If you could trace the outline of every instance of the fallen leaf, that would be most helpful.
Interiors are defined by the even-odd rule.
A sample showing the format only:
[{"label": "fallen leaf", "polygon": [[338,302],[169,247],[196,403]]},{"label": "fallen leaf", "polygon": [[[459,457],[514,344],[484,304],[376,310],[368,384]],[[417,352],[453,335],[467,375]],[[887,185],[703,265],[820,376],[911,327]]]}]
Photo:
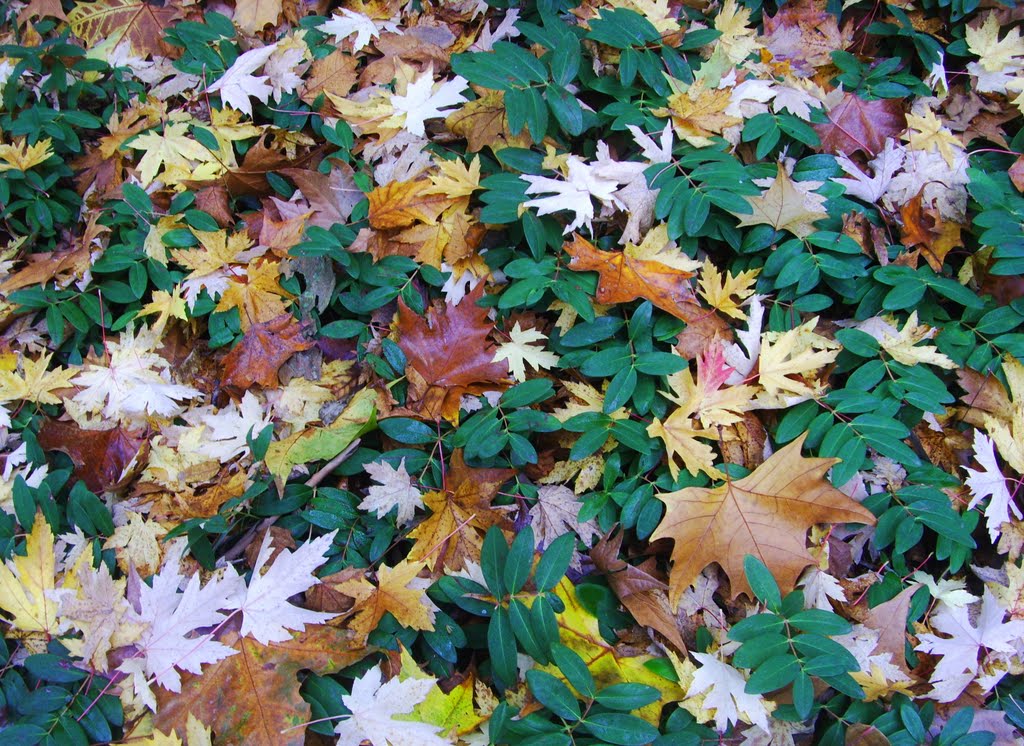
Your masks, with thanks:
[{"label": "fallen leaf", "polygon": [[183,18],[183,12],[178,2],[169,2],[161,6],[136,0],[100,0],[90,3],[77,3],[67,16],[73,33],[86,43],[87,48],[92,48],[105,40],[114,47],[126,40],[133,55],[144,58],[150,54],[176,58],[180,53],[181,49],[163,41],[164,31]]},{"label": "fallen leaf", "polygon": [[296,352],[310,348],[315,344],[304,336],[302,327],[291,314],[285,313],[266,322],[252,324],[246,331],[242,339],[223,359],[224,385],[237,387],[244,390],[256,385],[269,389],[279,387],[278,369]]},{"label": "fallen leaf", "polygon": [[783,166],[779,163],[776,176],[770,187],[760,195],[744,198],[752,209],[752,214],[747,215],[734,213],[739,219],[738,227],[765,224],[775,229],[789,231],[799,238],[805,238],[816,231],[815,222],[829,215],[824,207],[825,197],[807,189],[801,190],[788,174]]},{"label": "fallen leaf", "polygon": [[748,476],[713,488],[693,487],[656,495],[666,506],[666,514],[652,536],[652,540],[665,538],[674,540],[670,578],[670,600],[675,608],[682,593],[708,564],[716,561],[731,580],[731,599],[743,594],[754,599],[743,569],[744,557],[749,553],[765,564],[775,577],[783,593],[791,591],[803,570],[816,561],[806,548],[807,530],[817,523],[853,522],[874,525],[874,515],[831,485],[823,476],[838,458],[802,458],[801,450],[805,435],[801,436],[774,454]]},{"label": "fallen leaf", "polygon": [[850,155],[858,151],[862,152],[869,158],[873,158],[884,149],[886,139],[898,137],[906,128],[907,124],[902,99],[881,99],[867,101],[852,93],[847,93],[839,103],[828,111],[829,123],[813,125],[821,141],[820,148],[823,152]]},{"label": "fallen leaf", "polygon": [[354,646],[352,633],[319,624],[284,641],[263,645],[231,630],[221,635],[219,642],[237,653],[204,668],[202,675],[184,674],[180,694],[159,692],[154,726],[166,732],[174,729],[184,733],[189,714],[199,718],[215,732],[218,744],[226,746],[303,746],[306,739],[306,727],[312,716],[310,706],[300,695],[298,674],[305,669],[324,676],[356,663],[373,650]]},{"label": "fallen leaf", "polygon": [[347,628],[356,632],[364,642],[385,614],[390,612],[401,626],[422,631],[434,631],[435,614],[440,610],[426,594],[426,590],[431,584],[431,580],[417,576],[426,566],[425,562],[402,561],[390,568],[383,564],[377,569],[376,587],[364,576],[333,585],[334,590],[353,598],[357,609],[355,616],[348,622]]},{"label": "fallen leaf", "polygon": [[140,469],[144,464],[148,441],[144,431],[128,429],[120,425],[104,430],[83,430],[76,423],[53,420],[46,420],[38,433],[38,444],[45,450],[57,450],[69,455],[75,466],[75,475],[85,483],[89,490],[97,494],[115,490],[129,475],[126,471],[130,464]]},{"label": "fallen leaf", "polygon": [[659,632],[681,653],[686,654],[686,648],[668,601],[668,585],[641,569],[618,558],[624,532],[621,528],[617,533],[605,536],[592,548],[589,554],[597,569],[605,575],[613,591],[632,616],[641,624],[653,628]]},{"label": "fallen leaf", "polygon": [[25,544],[25,554],[15,554],[0,567],[0,607],[11,616],[5,621],[14,628],[8,633],[20,638],[56,635],[58,603],[49,596],[55,589],[56,557],[54,551],[54,537],[49,525],[41,513],[37,513],[31,530]]}]

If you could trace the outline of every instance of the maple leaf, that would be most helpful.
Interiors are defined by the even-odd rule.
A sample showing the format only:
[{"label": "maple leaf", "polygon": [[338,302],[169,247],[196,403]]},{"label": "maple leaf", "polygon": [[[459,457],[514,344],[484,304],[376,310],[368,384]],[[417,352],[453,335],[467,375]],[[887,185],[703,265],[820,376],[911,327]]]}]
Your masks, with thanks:
[{"label": "maple leaf", "polygon": [[813,125],[821,141],[820,149],[825,152],[849,155],[861,150],[868,158],[873,158],[884,150],[886,140],[901,134],[906,129],[907,123],[901,99],[880,99],[867,101],[852,93],[847,93],[838,104],[828,110],[829,123]]},{"label": "maple leaf", "polygon": [[329,159],[332,168],[327,175],[314,170],[294,168],[284,168],[279,171],[293,181],[314,212],[309,221],[309,225],[319,226],[328,230],[336,224],[347,222],[355,206],[366,196],[357,186],[354,180],[354,171],[350,165],[337,159]]},{"label": "maple leaf", "polygon": [[237,652],[197,630],[216,626],[228,617],[221,610],[234,608],[244,588],[242,580],[233,570],[210,579],[203,586],[198,572],[189,579],[182,592],[178,592],[185,579],[178,567],[178,556],[169,556],[161,570],[153,576],[151,586],[142,583],[138,585],[138,611],[129,613],[129,621],[146,626],[135,643],[139,657],[125,659],[118,669],[132,677],[135,691],[142,701],[155,709],[155,700],[147,682],[150,675],[157,684],[170,691],[178,692],[182,689],[179,669],[197,674],[201,672],[203,664],[214,663]]},{"label": "maple leaf", "polygon": [[88,363],[72,382],[81,389],[72,400],[87,411],[102,414],[103,418],[132,422],[143,420],[147,414],[168,417],[181,413],[182,407],[179,402],[201,397],[202,393],[195,388],[171,382],[169,362],[153,352],[154,340],[143,330],[137,336],[130,330],[122,333],[118,341],[108,340],[106,344],[107,364]]},{"label": "maple leaf", "polygon": [[841,348],[839,344],[815,333],[818,316],[801,325],[786,332],[766,332],[762,334],[760,348],[758,382],[765,390],[765,396],[759,396],[759,405],[766,407],[788,406],[806,398],[815,398],[821,395],[823,387],[815,377],[808,382],[808,377],[835,360]]},{"label": "maple leaf", "polygon": [[751,214],[732,213],[739,218],[738,227],[765,224],[772,226],[776,230],[786,230],[803,239],[815,232],[814,222],[828,215],[824,207],[825,197],[811,191],[811,183],[794,182],[780,162],[777,169],[777,175],[769,188],[761,194],[753,197],[744,197],[752,210]]},{"label": "maple leaf", "polygon": [[531,141],[528,134],[528,128],[524,127],[521,133],[513,134],[509,129],[507,113],[504,103],[504,92],[486,90],[483,96],[467,103],[446,118],[446,126],[454,135],[467,139],[467,151],[478,152],[487,146],[494,150],[500,150],[509,147],[528,146]]},{"label": "maple leaf", "polygon": [[26,357],[21,358],[22,376],[13,371],[0,370],[0,401],[22,400],[44,404],[59,404],[62,400],[53,392],[72,387],[71,379],[78,371],[57,366],[54,370],[47,370],[52,357],[52,353],[42,355],[36,361]]},{"label": "maple leaf", "polygon": [[333,36],[333,43],[337,45],[354,34],[356,38],[352,39],[352,53],[362,51],[372,40],[379,37],[382,30],[399,34],[403,33],[393,21],[378,22],[365,15],[349,9],[342,8],[326,22],[316,27],[320,31]]},{"label": "maple leaf", "polygon": [[591,550],[589,554],[596,568],[605,575],[613,591],[632,616],[641,624],[653,628],[662,634],[681,652],[686,653],[686,648],[668,601],[668,585],[644,570],[618,558],[624,532],[621,528],[616,534],[603,537]]},{"label": "maple leaf", "polygon": [[280,262],[261,259],[251,261],[243,276],[229,276],[226,282],[226,288],[222,294],[215,310],[224,311],[234,308],[238,309],[241,328],[246,331],[254,324],[268,322],[275,318],[287,313],[284,301],[294,297],[280,285]]},{"label": "maple leaf", "polygon": [[437,193],[430,181],[421,179],[413,181],[393,181],[376,188],[367,195],[369,202],[369,220],[371,227],[380,230],[386,230],[409,227],[418,221],[431,225],[450,202],[447,196]]},{"label": "maple leaf", "polygon": [[157,520],[146,520],[141,513],[134,511],[126,511],[122,522],[103,545],[104,549],[121,550],[116,552],[117,561],[120,568],[127,573],[134,569],[144,577],[150,575],[158,569],[163,554],[158,540],[166,534],[167,530]]},{"label": "maple leaf", "polygon": [[973,496],[967,508],[972,510],[983,498],[990,498],[984,512],[990,537],[993,543],[997,541],[1003,524],[1010,521],[1010,510],[1020,520],[1024,515],[1013,501],[1004,477],[996,461],[992,439],[975,429],[973,447],[974,457],[983,470],[977,470],[967,467],[962,467],[969,475],[965,482]]},{"label": "maple leaf", "polygon": [[69,454],[75,466],[75,476],[83,481],[92,492],[99,493],[114,490],[128,478],[131,466],[137,466],[145,460],[145,437],[142,431],[128,430],[119,425],[107,430],[82,430],[77,424],[47,420],[39,430],[39,446],[45,450],[58,450]]},{"label": "maple leaf", "polygon": [[937,150],[951,168],[954,164],[958,153],[963,151],[963,144],[935,115],[929,108],[922,116],[910,115],[906,116],[907,124],[907,133],[903,136],[909,143],[910,149],[926,151]]},{"label": "maple leaf", "polygon": [[715,44],[716,51],[721,51],[729,62],[736,65],[742,62],[757,49],[756,32],[747,26],[750,20],[751,11],[747,8],[741,6],[734,0],[726,0],[716,16],[714,22],[714,28],[721,33]]},{"label": "maple leaf", "polygon": [[233,653],[218,662],[207,665],[201,675],[184,674],[179,694],[158,693],[158,704],[153,726],[169,732],[174,729],[184,733],[190,715],[197,716],[217,733],[217,744],[228,746],[302,746],[306,741],[306,727],[312,718],[310,706],[300,694],[300,674],[305,669],[321,675],[332,674],[363,659],[372,649],[354,645],[349,631],[318,625],[284,640],[264,645],[231,629],[222,634],[218,642]]},{"label": "maple leaf", "polygon": [[562,246],[571,257],[569,268],[576,270],[596,270],[600,275],[595,299],[601,304],[624,303],[641,297],[651,301],[654,305],[682,320],[692,323],[714,315],[699,306],[687,280],[694,276],[692,271],[679,268],[678,257],[668,251],[663,258],[657,254],[640,256],[628,251],[618,252],[600,250],[576,233],[571,241]]},{"label": "maple leaf", "polygon": [[476,469],[466,466],[461,450],[454,450],[446,476],[446,489],[429,492],[423,496],[424,503],[433,513],[407,535],[416,542],[406,558],[411,561],[424,560],[433,571],[443,566],[455,570],[461,569],[468,560],[479,561],[483,543],[483,533],[492,526],[509,527],[508,508],[494,507],[490,503],[503,483],[513,475],[514,470],[495,468]]},{"label": "maple leaf", "polygon": [[261,48],[253,49],[240,55],[221,77],[206,89],[208,93],[219,92],[223,103],[251,117],[252,113],[251,98],[255,97],[266,105],[274,88],[268,83],[269,75],[253,76],[253,72],[265,64],[278,47],[276,43]]},{"label": "maple leaf", "polygon": [[521,329],[518,320],[509,334],[509,341],[499,345],[491,362],[497,363],[503,360],[507,360],[512,377],[517,381],[522,382],[526,381],[526,374],[525,363],[529,363],[532,368],[539,371],[557,365],[559,360],[559,356],[540,347],[532,346],[532,342],[542,342],[547,339],[546,335],[534,329]]},{"label": "maple leaf", "polygon": [[49,636],[58,633],[57,615],[58,603],[50,598],[55,588],[56,557],[54,551],[54,536],[47,522],[40,513],[35,516],[33,527],[26,540],[24,555],[16,554],[0,566],[0,606],[11,618],[2,620],[12,626],[10,633],[17,637],[25,637],[43,634]]},{"label": "maple leaf", "polygon": [[282,12],[283,0],[240,0],[236,4],[233,20],[236,26],[250,36],[255,35],[267,25],[276,24]]},{"label": "maple leaf", "polygon": [[444,117],[454,111],[456,106],[467,101],[462,93],[468,86],[468,82],[460,76],[456,76],[450,80],[434,83],[432,66],[428,66],[417,79],[409,83],[404,95],[392,95],[389,99],[397,117],[404,115],[403,129],[419,137],[425,134],[424,122],[428,119]]},{"label": "maple leaf", "polygon": [[598,199],[604,205],[614,205],[613,195],[620,183],[618,179],[602,174],[594,165],[588,164],[576,156],[570,155],[566,160],[568,176],[564,180],[541,176],[523,175],[519,177],[530,185],[525,190],[525,194],[551,194],[547,196],[529,200],[523,203],[524,208],[536,207],[538,216],[542,216],[564,210],[574,212],[574,219],[563,229],[563,233],[569,233],[584,225],[593,234],[592,222],[595,216],[592,198]]},{"label": "maple leaf", "polygon": [[351,714],[334,728],[339,737],[337,746],[358,746],[368,739],[374,746],[413,744],[425,746],[449,746],[450,740],[440,737],[438,727],[433,724],[394,719],[394,716],[410,713],[414,707],[424,701],[437,682],[433,677],[421,678],[409,678],[402,681],[395,677],[384,683],[381,668],[379,664],[354,681],[350,694],[342,697],[342,702]]},{"label": "maple leaf", "polygon": [[0,143],[0,173],[14,170],[21,171],[26,171],[47,161],[53,154],[51,138],[44,138],[30,146],[26,139],[16,139],[13,144]]},{"label": "maple leaf", "polygon": [[867,163],[872,169],[873,174],[870,178],[844,153],[837,154],[836,159],[841,168],[852,178],[847,179],[833,178],[833,182],[843,185],[847,194],[872,204],[877,203],[887,191],[896,172],[904,165],[905,150],[891,138],[886,138],[883,149]]},{"label": "maple leaf", "polygon": [[699,80],[682,91],[674,94],[668,100],[669,107],[651,110],[655,116],[669,116],[675,131],[679,137],[695,147],[710,147],[713,143],[711,135],[719,135],[727,128],[742,123],[742,119],[725,112],[731,101],[730,90],[709,88],[705,85],[703,80]]},{"label": "maple leaf", "polygon": [[706,692],[703,699],[702,711],[714,710],[714,717],[716,728],[723,732],[730,726],[740,721],[749,722],[767,732],[769,728],[767,711],[764,698],[760,695],[752,695],[745,692],[747,681],[737,669],[721,660],[713,654],[699,653],[691,653],[701,665],[694,673],[692,681],[686,693],[687,699]]},{"label": "maple leaf", "polygon": [[[79,566],[72,583],[65,576],[64,589],[68,592],[60,591],[58,619],[63,629],[72,628],[82,633],[82,640],[65,639],[64,643],[73,654],[83,658],[99,671],[106,672],[108,668],[107,653],[113,648],[133,644],[144,629],[142,625],[129,622],[131,608],[125,598],[126,580],[113,580],[107,567],[103,562],[96,571],[83,561]],[[81,557],[86,558],[89,554],[83,552]]]},{"label": "maple leaf", "polygon": [[754,292],[754,283],[760,269],[746,270],[734,276],[731,272],[721,273],[709,258],[705,258],[699,282],[700,294],[713,308],[734,318],[745,319],[746,315],[740,308],[742,303]]},{"label": "maple leaf", "polygon": [[375,511],[378,518],[382,518],[397,506],[396,526],[401,527],[413,519],[416,509],[424,507],[422,495],[419,489],[412,484],[411,477],[405,468],[405,461],[403,457],[397,469],[387,462],[369,462],[364,467],[367,473],[379,484],[369,486],[366,496],[357,507],[361,510]]},{"label": "maple leaf", "polygon": [[979,654],[984,650],[999,653],[1016,653],[1016,644],[1024,635],[1024,621],[1016,620],[1003,623],[1005,612],[990,590],[986,587],[976,618],[971,619],[967,607],[950,607],[943,603],[929,621],[932,629],[949,637],[928,633],[918,635],[919,643],[914,649],[941,657],[930,678],[934,690],[928,695],[941,702],[953,702],[975,678],[979,671]]},{"label": "maple leaf", "polygon": [[186,135],[189,126],[189,122],[173,122],[165,125],[161,134],[150,131],[133,138],[127,145],[133,149],[146,151],[138,163],[139,178],[143,187],[151,185],[162,168],[166,172],[174,169],[191,174],[193,167],[193,161],[200,164],[216,162],[217,154]]},{"label": "maple leaf", "polygon": [[874,515],[828,483],[823,476],[838,458],[803,458],[800,454],[805,436],[801,436],[775,453],[746,477],[711,488],[692,487],[656,495],[666,506],[666,514],[652,536],[652,540],[668,538],[674,541],[670,579],[670,600],[675,607],[682,593],[709,563],[717,562],[732,582],[731,598],[742,593],[753,599],[743,568],[745,554],[752,554],[769,568],[785,594],[793,589],[804,568],[816,562],[806,547],[806,531],[815,524],[849,522],[875,524]]},{"label": "maple leaf", "polygon": [[382,564],[378,569],[376,587],[364,577],[355,578],[332,586],[334,590],[351,597],[355,600],[357,612],[347,626],[360,635],[360,639],[365,640],[377,627],[384,614],[391,613],[397,622],[404,627],[424,631],[433,631],[436,613],[440,610],[425,594],[432,581],[417,576],[426,566],[425,562],[402,561],[390,568]]},{"label": "maple leaf", "polygon": [[191,421],[199,420],[204,427],[203,442],[204,455],[225,464],[240,455],[250,453],[248,438],[256,439],[265,428],[272,426],[272,421],[259,399],[250,392],[246,392],[239,403],[232,401],[215,413],[205,411],[196,416],[197,409],[187,413],[185,418]]},{"label": "maple leaf", "polygon": [[[581,657],[591,674],[598,690],[618,684],[632,683],[650,686],[658,690],[662,696],[657,700],[633,712],[650,722],[658,723],[663,705],[683,699],[683,691],[678,684],[657,674],[647,664],[658,659],[648,654],[631,655],[629,649],[608,642],[601,633],[597,617],[588,612],[579,599],[576,588],[564,577],[555,588],[555,592],[563,604],[564,610],[556,614],[561,643]],[[564,673],[554,664],[536,668],[551,674],[571,687]]]},{"label": "maple leaf", "polygon": [[579,512],[582,505],[572,491],[563,486],[543,486],[538,489],[537,500],[529,510],[532,524],[539,546],[548,546],[558,537],[570,532],[575,534],[589,547],[594,537],[601,534],[593,518],[580,523]]},{"label": "maple leaf", "polygon": [[480,394],[486,391],[504,388],[508,373],[508,366],[493,362],[495,348],[487,338],[494,326],[487,318],[488,310],[476,304],[485,291],[482,283],[458,304],[434,305],[428,309],[426,317],[420,317],[399,300],[399,344],[408,359],[406,374],[410,377],[409,404],[424,416],[433,419],[443,418],[457,423],[461,399],[464,394]]},{"label": "maple leaf", "polygon": [[938,330],[918,323],[918,315],[916,309],[908,317],[902,329],[897,330],[895,326],[896,320],[892,317],[874,317],[859,323],[856,328],[870,335],[877,340],[882,348],[898,362],[910,366],[924,363],[947,369],[956,369],[956,364],[933,345],[918,345],[922,341],[934,337]]},{"label": "maple leaf", "polygon": [[322,624],[336,615],[306,610],[288,603],[287,599],[308,589],[319,581],[312,572],[327,561],[325,554],[331,546],[337,530],[306,543],[293,552],[286,549],[280,551],[265,573],[260,573],[273,551],[270,531],[265,535],[256,560],[246,594],[237,607],[242,613],[241,636],[250,635],[263,645],[284,642],[292,637],[290,630],[302,631],[306,624]]},{"label": "maple leaf", "polygon": [[280,384],[278,373],[281,366],[296,352],[309,349],[314,343],[303,335],[303,328],[292,315],[286,313],[264,322],[252,324],[246,331],[241,340],[223,359],[224,385],[247,389],[257,384],[265,388],[277,388]]}]

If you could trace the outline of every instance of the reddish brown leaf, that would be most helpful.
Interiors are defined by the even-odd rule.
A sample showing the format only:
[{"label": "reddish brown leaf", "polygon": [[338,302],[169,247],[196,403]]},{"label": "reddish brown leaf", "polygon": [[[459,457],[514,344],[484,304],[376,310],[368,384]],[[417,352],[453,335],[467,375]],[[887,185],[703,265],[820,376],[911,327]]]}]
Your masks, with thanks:
[{"label": "reddish brown leaf", "polygon": [[277,373],[282,364],[297,351],[309,349],[314,343],[303,336],[301,327],[290,314],[282,314],[264,323],[253,323],[246,332],[241,341],[224,358],[224,385],[245,389],[257,384],[265,388],[277,388],[280,384]]},{"label": "reddish brown leaf", "polygon": [[902,233],[901,242],[908,248],[921,245],[922,255],[934,271],[941,272],[945,257],[954,248],[962,245],[960,224],[950,221],[944,221],[936,210],[922,207],[922,198],[918,195],[900,207],[900,214],[902,221]]},{"label": "reddish brown leaf", "polygon": [[851,93],[847,93],[839,104],[828,112],[829,123],[813,125],[821,141],[820,149],[825,152],[851,154],[860,151],[870,158],[882,151],[886,137],[896,137],[906,129],[906,120],[902,101],[898,99],[886,99],[866,101]]},{"label": "reddish brown leaf", "polygon": [[1008,172],[1012,182],[1019,192],[1024,192],[1024,156],[1020,156],[1013,164],[1010,168]]},{"label": "reddish brown leaf", "polygon": [[226,632],[219,641],[239,652],[213,665],[204,666],[202,675],[184,674],[180,694],[158,689],[158,706],[154,726],[167,734],[174,728],[183,737],[188,714],[192,714],[213,730],[218,744],[254,746],[301,746],[305,743],[306,725],[311,719],[311,707],[301,696],[297,676],[301,670],[311,670],[319,674],[333,673],[357,662],[373,651],[368,648],[352,648],[352,633],[329,626],[315,625],[287,641],[264,646],[249,637],[240,639],[235,631]]},{"label": "reddish brown leaf", "polygon": [[476,304],[484,292],[482,283],[456,306],[436,304],[429,309],[425,318],[418,315],[399,300],[399,344],[408,359],[407,373],[410,383],[409,394],[410,406],[428,419],[444,418],[452,422],[458,421],[460,399],[463,394],[479,394],[489,390],[503,389],[507,383],[508,369],[505,364],[492,362],[496,347],[487,339],[494,327],[487,317],[488,311]]},{"label": "reddish brown leaf", "polygon": [[622,603],[638,622],[659,631],[678,651],[685,653],[686,649],[669,604],[667,593],[669,586],[638,567],[629,564],[618,557],[624,532],[620,529],[615,535],[606,535],[591,549],[590,556],[598,570],[605,574],[612,589]]},{"label": "reddish brown leaf", "polygon": [[868,610],[862,620],[865,625],[879,633],[879,638],[871,654],[891,653],[891,661],[909,677],[910,671],[906,664],[905,645],[907,640],[906,627],[911,599],[919,586],[911,586],[890,600]]},{"label": "reddish brown leaf", "polygon": [[[76,423],[47,420],[40,429],[38,436],[39,445],[45,450],[58,450],[68,455],[73,460],[75,476],[83,481],[90,490],[96,493],[113,490],[126,480],[121,480],[125,470],[146,446],[148,442],[143,432],[127,430],[120,426],[107,430],[83,430]],[[139,457],[137,466],[141,466],[145,459]]]},{"label": "reddish brown leaf", "polygon": [[[268,147],[260,140],[248,150],[241,166],[230,170],[220,180],[232,196],[264,196],[272,192],[266,177],[267,173],[276,173],[286,168],[295,168],[302,169],[315,168],[322,158],[323,148],[319,147],[295,158],[288,158],[286,154]],[[196,189],[209,186],[211,182],[186,182],[190,186]]]}]

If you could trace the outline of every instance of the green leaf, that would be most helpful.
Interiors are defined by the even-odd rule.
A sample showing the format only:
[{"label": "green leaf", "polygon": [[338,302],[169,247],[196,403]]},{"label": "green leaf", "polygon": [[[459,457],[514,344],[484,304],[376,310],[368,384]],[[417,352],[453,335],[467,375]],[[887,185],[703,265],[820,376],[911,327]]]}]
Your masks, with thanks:
[{"label": "green leaf", "polygon": [[577,540],[573,534],[568,533],[556,538],[545,550],[537,564],[534,577],[534,582],[538,592],[545,592],[555,587],[567,570],[571,562]]},{"label": "green leaf", "polygon": [[535,698],[557,716],[566,720],[577,721],[580,717],[579,705],[574,695],[564,683],[551,674],[537,670],[531,670],[526,673],[527,682]]},{"label": "green leaf", "polygon": [[748,554],[744,559],[744,568],[748,583],[758,599],[765,603],[768,608],[774,611],[778,610],[782,602],[779,588],[771,573],[764,564],[752,555]]},{"label": "green leaf", "polygon": [[505,562],[503,578],[505,588],[509,594],[516,594],[523,586],[531,571],[535,545],[533,530],[529,525],[520,530],[513,541]]},{"label": "green leaf", "polygon": [[595,698],[598,703],[612,710],[629,711],[640,708],[657,701],[661,695],[659,691],[653,687],[647,685],[632,683],[623,683],[609,686],[598,692]]},{"label": "green leaf", "polygon": [[494,614],[488,624],[487,637],[488,650],[491,664],[495,677],[503,686],[511,686],[516,682],[517,660],[515,639],[508,610],[499,606],[494,610]]},{"label": "green leaf", "polygon": [[800,670],[798,661],[790,652],[772,657],[762,663],[753,673],[747,682],[745,692],[749,694],[762,694],[779,689],[792,683]]},{"label": "green leaf", "polygon": [[558,669],[566,678],[571,686],[584,698],[593,698],[595,694],[595,683],[586,663],[576,652],[561,644],[554,644],[551,649],[551,657]]},{"label": "green leaf", "polygon": [[642,746],[652,743],[659,735],[658,730],[641,718],[630,715],[618,713],[599,713],[588,716],[582,721],[592,734],[605,742],[619,746]]},{"label": "green leaf", "polygon": [[491,526],[487,532],[482,546],[481,559],[481,571],[488,588],[495,598],[503,598],[506,594],[506,589],[503,580],[509,554],[509,550],[502,530],[497,526]]}]

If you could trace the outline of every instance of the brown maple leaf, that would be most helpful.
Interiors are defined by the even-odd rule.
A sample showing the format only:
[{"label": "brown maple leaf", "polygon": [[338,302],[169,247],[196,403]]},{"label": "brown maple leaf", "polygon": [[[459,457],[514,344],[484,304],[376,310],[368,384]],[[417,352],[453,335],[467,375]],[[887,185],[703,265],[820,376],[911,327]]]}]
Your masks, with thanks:
[{"label": "brown maple leaf", "polygon": [[429,180],[423,180],[401,182],[395,181],[377,187],[368,194],[369,202],[369,222],[371,227],[380,230],[408,228],[418,221],[428,224],[433,223],[451,200],[448,196],[432,191],[433,185]]},{"label": "brown maple leaf", "polygon": [[443,566],[457,571],[463,567],[467,559],[479,562],[485,531],[494,524],[506,530],[511,528],[507,514],[510,508],[492,506],[491,502],[504,482],[516,473],[511,469],[490,468],[480,469],[468,467],[464,462],[461,450],[455,450],[452,455],[446,476],[444,489],[423,494],[424,504],[433,512],[407,536],[416,542],[408,554],[408,561],[424,561],[433,571]]},{"label": "brown maple leaf", "polygon": [[224,385],[247,389],[257,384],[265,388],[275,388],[279,386],[278,371],[285,361],[296,352],[311,348],[314,342],[304,337],[302,327],[291,315],[286,313],[278,316],[265,323],[256,323],[251,325],[241,340],[224,358]]},{"label": "brown maple leaf", "polygon": [[605,574],[612,589],[625,607],[641,625],[654,628],[663,635],[681,652],[685,653],[686,648],[668,601],[668,585],[637,566],[631,565],[618,557],[624,533],[621,529],[616,533],[604,536],[590,551],[590,557],[599,571]]},{"label": "brown maple leaf", "polygon": [[104,40],[111,41],[111,50],[123,41],[128,41],[130,53],[144,58],[151,54],[174,58],[180,55],[181,49],[162,41],[165,31],[184,16],[179,3],[169,2],[162,6],[136,0],[99,0],[95,2],[77,4],[67,16],[73,33],[86,43],[87,48],[91,48]]},{"label": "brown maple leaf", "polygon": [[823,476],[838,458],[802,458],[801,450],[805,434],[774,454],[748,476],[713,488],[691,487],[657,496],[666,506],[666,514],[651,538],[655,540],[665,538],[674,540],[670,578],[670,600],[675,608],[684,591],[708,564],[716,561],[731,580],[732,599],[742,593],[754,598],[746,579],[743,565],[745,556],[750,553],[766,565],[777,581],[783,593],[791,591],[803,570],[816,561],[806,548],[806,533],[816,523],[852,522],[875,524],[874,515],[831,485]]},{"label": "brown maple leaf", "polygon": [[[356,69],[358,65],[358,58],[341,50],[336,50],[326,57],[314,61],[301,91],[300,98],[306,103],[312,105],[317,98],[327,93],[343,98],[349,93],[356,82],[357,76]],[[331,103],[327,99],[324,105],[329,107]]]},{"label": "brown maple leaf", "polygon": [[572,241],[565,244],[564,249],[571,255],[570,268],[577,271],[596,270],[600,275],[596,296],[597,303],[606,304],[624,303],[640,298],[650,300],[654,305],[684,321],[691,322],[715,317],[714,312],[701,308],[697,302],[689,280],[695,274],[652,259],[635,258],[624,252],[600,250],[578,234],[574,234]]},{"label": "brown maple leaf", "polygon": [[280,171],[295,183],[302,195],[310,204],[314,213],[307,224],[329,229],[335,224],[347,222],[354,208],[366,195],[355,185],[352,166],[337,159],[329,159],[332,167],[330,173],[325,175],[316,170],[295,168],[285,168]]},{"label": "brown maple leaf", "polygon": [[184,674],[180,694],[158,689],[158,707],[153,726],[167,733],[174,728],[184,737],[187,718],[190,713],[212,728],[218,744],[254,746],[303,746],[306,736],[306,726],[311,719],[311,707],[300,695],[298,675],[301,670],[310,670],[318,674],[334,673],[360,660],[374,651],[370,648],[353,646],[351,632],[317,624],[284,642],[262,645],[249,637],[239,638],[236,630],[223,633],[220,642],[239,651],[215,664],[205,666],[202,675]]},{"label": "brown maple leaf", "polygon": [[484,292],[482,283],[457,305],[437,303],[429,309],[425,318],[418,315],[399,300],[399,344],[408,359],[406,374],[409,379],[409,407],[425,418],[458,422],[461,397],[465,394],[480,394],[486,391],[506,388],[509,370],[505,364],[492,362],[496,348],[487,338],[494,327],[487,317],[488,311],[476,304]]},{"label": "brown maple leaf", "polygon": [[945,257],[954,248],[963,245],[961,237],[961,225],[953,221],[944,220],[935,208],[922,208],[922,195],[918,195],[900,207],[900,216],[902,220],[902,232],[901,243],[909,249],[915,246],[921,246],[922,254],[929,265],[935,272],[941,273]]},{"label": "brown maple leaf", "polygon": [[906,128],[906,118],[901,99],[886,99],[866,101],[851,93],[847,93],[838,105],[828,111],[829,123],[813,125],[821,141],[820,148],[824,152],[850,154],[862,151],[868,158],[872,158],[883,150],[886,138],[899,136]]},{"label": "brown maple leaf", "polygon": [[377,569],[376,586],[361,575],[333,585],[333,590],[354,598],[356,613],[347,626],[359,635],[359,639],[365,641],[386,613],[391,613],[397,622],[404,627],[424,631],[433,631],[436,612],[440,609],[426,596],[425,590],[432,582],[428,579],[418,577],[419,572],[425,568],[425,562],[402,561],[390,568],[383,564]]},{"label": "brown maple leaf", "polygon": [[467,151],[478,152],[485,147],[490,147],[493,152],[509,147],[528,147],[531,143],[528,127],[524,127],[518,135],[514,135],[509,128],[503,92],[486,90],[482,96],[465,104],[446,118],[446,127],[455,135],[467,140]]},{"label": "brown maple leaf", "polygon": [[75,476],[83,481],[92,492],[99,493],[113,490],[127,482],[126,468],[135,461],[135,470],[145,464],[148,441],[144,432],[128,430],[119,425],[107,430],[83,430],[76,423],[47,420],[40,429],[38,436],[39,445],[45,450],[58,450],[68,455],[73,460]]}]

